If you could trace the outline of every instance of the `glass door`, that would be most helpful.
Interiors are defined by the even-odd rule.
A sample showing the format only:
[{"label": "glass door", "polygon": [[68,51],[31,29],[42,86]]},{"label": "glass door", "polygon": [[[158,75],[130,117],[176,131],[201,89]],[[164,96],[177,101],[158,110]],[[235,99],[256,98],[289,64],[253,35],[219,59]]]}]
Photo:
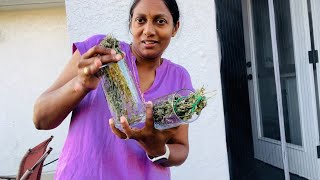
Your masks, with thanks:
[{"label": "glass door", "polygon": [[315,91],[311,88],[315,86],[312,80],[312,67],[309,63],[307,45],[309,41],[306,37],[309,31],[308,26],[308,15],[307,4],[305,0],[298,1],[292,0],[243,0],[245,29],[247,62],[251,65],[247,68],[250,99],[251,116],[255,157],[256,158],[268,164],[285,170],[288,178],[289,172],[306,178],[315,179],[319,177],[318,162],[316,150],[318,133],[317,118],[316,114]]},{"label": "glass door", "polygon": [[313,29],[312,30],[310,36],[311,47],[310,51],[311,51],[315,54],[313,54],[316,61],[314,64],[314,70],[316,79],[317,86],[318,88],[316,89],[317,93],[316,92],[318,102],[317,106],[318,110],[317,112],[318,116],[318,126],[320,129],[320,109],[319,105],[320,99],[319,90],[320,92],[320,69],[319,62],[320,40],[320,20],[319,22],[320,16],[320,10],[319,12],[320,5],[320,1],[318,0],[308,0],[309,2],[307,3],[310,3],[308,8],[309,16],[309,17],[312,22],[312,24],[310,23],[309,27]]}]

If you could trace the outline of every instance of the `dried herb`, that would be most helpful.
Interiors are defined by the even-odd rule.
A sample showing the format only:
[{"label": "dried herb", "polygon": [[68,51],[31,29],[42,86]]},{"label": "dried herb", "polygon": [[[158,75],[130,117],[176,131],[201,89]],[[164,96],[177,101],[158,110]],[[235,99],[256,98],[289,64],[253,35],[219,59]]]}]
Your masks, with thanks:
[{"label": "dried herb", "polygon": [[208,98],[205,95],[205,90],[202,86],[202,88],[193,93],[187,94],[189,95],[184,96],[177,94],[172,94],[167,96],[167,98],[163,98],[163,99],[155,102],[153,109],[153,115],[155,123],[157,126],[161,126],[161,125],[170,127],[171,126],[167,123],[176,123],[179,121],[189,122],[195,114],[199,116],[203,108],[206,107]]},{"label": "dried herb", "polygon": [[[98,73],[98,76],[102,76],[103,82],[103,87],[110,109],[114,115],[115,120],[118,121],[121,116],[125,116],[127,119],[130,125],[141,119],[139,115],[136,114],[137,109],[136,98],[137,95],[134,95],[132,92],[134,84],[128,80],[130,77],[128,68],[126,63],[122,62],[122,64],[126,70],[121,69],[119,63],[110,63],[106,65],[102,66]],[[115,50],[117,54],[122,54],[119,45],[119,41],[111,35],[109,35],[99,43],[106,48],[111,48]],[[122,61],[126,60],[121,60]]]},{"label": "dried herb", "polygon": [[[102,77],[103,81],[103,89],[112,114],[115,119],[117,127],[117,120],[119,123],[120,116],[125,116],[127,119],[129,124],[131,125],[144,120],[145,116],[145,107],[140,107],[137,103],[141,94],[136,92],[137,88],[127,65],[124,59],[116,63],[111,63],[102,66],[97,75]],[[195,92],[182,95],[175,93],[155,102],[153,109],[153,115],[155,123],[163,129],[172,127],[170,123],[174,124],[182,121],[185,122],[190,122],[194,119],[194,115],[199,116],[203,108],[206,107],[208,98],[205,95],[205,89],[201,88]],[[100,45],[105,47],[114,49],[117,54],[122,54],[119,45],[119,41],[109,34],[106,38],[101,41]]]}]

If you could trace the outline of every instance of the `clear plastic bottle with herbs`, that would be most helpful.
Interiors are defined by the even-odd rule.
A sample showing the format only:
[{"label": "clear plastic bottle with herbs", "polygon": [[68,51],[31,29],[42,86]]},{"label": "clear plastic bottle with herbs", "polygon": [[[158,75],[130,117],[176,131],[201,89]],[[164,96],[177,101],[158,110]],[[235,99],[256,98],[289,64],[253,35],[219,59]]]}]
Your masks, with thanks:
[{"label": "clear plastic bottle with herbs", "polygon": [[[118,128],[121,128],[120,119],[121,116],[125,116],[127,119],[130,126],[134,126],[140,123],[145,122],[145,107],[144,100],[140,91],[137,85],[136,80],[129,68],[128,67],[127,62],[124,58],[116,63],[111,63],[103,65],[98,72],[97,75],[101,77],[104,93],[112,116],[115,122],[115,126]],[[111,48],[115,50],[118,55],[122,53],[119,46],[119,41],[110,35],[107,35],[105,39],[101,41],[100,45],[107,48]]]},{"label": "clear plastic bottle with herbs", "polygon": [[183,124],[188,124],[195,121],[199,117],[202,110],[207,104],[207,98],[205,95],[205,89],[201,88],[200,90],[194,91],[187,89],[182,89],[180,90],[153,100],[153,107],[154,127],[157,129],[162,130],[171,128],[176,127]]}]

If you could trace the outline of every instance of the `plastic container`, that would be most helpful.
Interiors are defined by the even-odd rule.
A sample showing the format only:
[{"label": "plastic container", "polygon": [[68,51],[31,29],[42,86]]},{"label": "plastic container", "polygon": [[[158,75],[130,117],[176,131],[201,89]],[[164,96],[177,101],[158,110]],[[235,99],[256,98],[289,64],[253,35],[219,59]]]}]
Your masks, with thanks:
[{"label": "plastic container", "polygon": [[194,91],[187,89],[183,89],[178,91],[161,97],[154,100],[153,103],[154,126],[157,129],[162,130],[171,128],[176,127],[182,124],[188,124],[195,121],[198,117],[199,117],[200,113],[195,113],[194,111],[195,103],[200,102],[198,101],[192,102],[188,101],[188,97],[193,94],[194,96]]},{"label": "plastic container", "polygon": [[120,116],[125,116],[127,119],[130,126],[135,126],[140,123],[145,122],[146,117],[145,112],[146,111],[145,106],[144,100],[138,87],[135,79],[132,72],[130,70],[125,59],[123,59],[115,63],[110,63],[102,66],[98,72],[97,76],[101,76],[101,79],[104,92],[111,114],[115,122],[115,126],[120,129],[122,128],[120,121]]}]

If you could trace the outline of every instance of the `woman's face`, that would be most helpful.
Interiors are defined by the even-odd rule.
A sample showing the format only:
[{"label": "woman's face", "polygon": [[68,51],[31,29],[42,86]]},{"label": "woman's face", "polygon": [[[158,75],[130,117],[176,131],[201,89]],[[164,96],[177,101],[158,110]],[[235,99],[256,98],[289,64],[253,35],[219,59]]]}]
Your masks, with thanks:
[{"label": "woman's face", "polygon": [[134,9],[132,18],[131,23],[131,30],[133,37],[133,50],[135,55],[142,58],[151,60],[155,59],[160,58],[162,54],[169,44],[170,40],[176,33],[178,29],[179,23],[174,27],[174,25],[171,13],[162,0],[141,0]]}]

